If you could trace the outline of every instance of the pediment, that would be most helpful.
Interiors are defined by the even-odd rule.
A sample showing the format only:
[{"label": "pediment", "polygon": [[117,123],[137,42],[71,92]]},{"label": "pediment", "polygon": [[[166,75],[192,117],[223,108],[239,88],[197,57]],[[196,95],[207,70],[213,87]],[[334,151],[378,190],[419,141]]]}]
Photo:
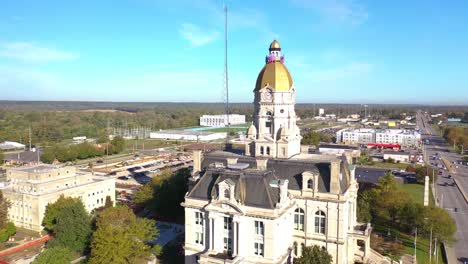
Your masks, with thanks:
[{"label": "pediment", "polygon": [[223,201],[214,201],[207,205],[204,209],[207,211],[216,211],[225,213],[240,214],[244,214],[243,210],[237,205],[227,200]]}]

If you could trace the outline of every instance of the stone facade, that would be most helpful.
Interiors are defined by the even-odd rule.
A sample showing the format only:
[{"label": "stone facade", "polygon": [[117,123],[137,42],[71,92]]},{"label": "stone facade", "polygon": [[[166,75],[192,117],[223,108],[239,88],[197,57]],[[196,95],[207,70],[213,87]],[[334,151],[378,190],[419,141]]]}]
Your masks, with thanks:
[{"label": "stone facade", "polygon": [[77,197],[81,199],[88,212],[105,205],[106,196],[110,196],[113,203],[115,203],[115,180],[112,178],[95,176],[90,173],[84,173],[77,171],[75,167],[59,167],[52,165],[41,164],[36,166],[20,167],[7,170],[7,184],[0,188],[6,198],[10,200],[12,204],[8,213],[9,220],[13,222],[17,226],[37,231],[42,231],[42,222],[47,204],[55,202],[62,195],[68,197]]},{"label": "stone facade", "polygon": [[245,153],[214,151],[206,154],[199,151],[194,152],[194,167],[189,189],[182,204],[185,208],[185,263],[243,263],[247,264],[254,263],[274,264],[291,263],[295,257],[301,256],[303,247],[315,245],[325,248],[332,255],[334,263],[345,264],[368,261],[371,225],[358,223],[356,217],[358,185],[354,176],[354,168],[351,155],[347,151],[343,156],[301,153],[299,129],[296,124],[295,106],[295,92],[290,75],[285,67],[279,43],[275,40],[270,46],[270,55],[266,58],[267,63],[260,73],[255,90],[255,106],[254,121],[249,130]]}]

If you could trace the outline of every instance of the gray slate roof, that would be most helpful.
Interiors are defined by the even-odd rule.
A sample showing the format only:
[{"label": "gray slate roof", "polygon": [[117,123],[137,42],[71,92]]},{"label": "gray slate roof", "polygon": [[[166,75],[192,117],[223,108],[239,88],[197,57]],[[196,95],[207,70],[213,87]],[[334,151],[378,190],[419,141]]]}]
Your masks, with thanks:
[{"label": "gray slate roof", "polygon": [[[318,188],[319,192],[330,192],[330,163],[324,162],[317,162],[302,160],[291,160],[269,159],[267,165],[267,171],[256,170],[256,162],[255,158],[223,152],[225,153],[210,153],[206,154],[202,163],[202,176],[189,193],[187,197],[209,201],[218,196],[215,186],[218,183],[228,179],[235,183],[235,198],[247,206],[251,206],[272,209],[279,200],[279,188],[276,186],[278,181],[289,180],[288,189],[293,190],[302,190],[302,172],[309,171],[319,173],[319,177]],[[216,162],[221,163],[226,167],[228,157],[238,157],[238,163],[245,163],[249,164],[249,168],[241,170],[230,169],[226,168],[216,168],[212,165]],[[342,190],[346,190],[347,180],[341,182]],[[347,178],[343,174],[343,179]]]}]

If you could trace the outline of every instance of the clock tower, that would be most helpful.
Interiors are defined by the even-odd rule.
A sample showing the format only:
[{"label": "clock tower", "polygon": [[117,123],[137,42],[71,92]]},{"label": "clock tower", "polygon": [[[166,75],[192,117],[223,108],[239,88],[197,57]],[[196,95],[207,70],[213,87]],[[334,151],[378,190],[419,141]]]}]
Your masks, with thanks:
[{"label": "clock tower", "polygon": [[253,123],[248,130],[247,134],[248,138],[248,143],[246,143],[246,155],[258,157],[285,158],[289,158],[300,153],[300,142],[301,140],[300,131],[296,123],[297,117],[295,113],[295,91],[290,73],[284,64],[284,57],[281,53],[281,48],[279,42],[275,40],[270,44],[269,51],[269,55],[266,56],[266,64],[260,72],[257,79],[254,91],[254,109]]}]

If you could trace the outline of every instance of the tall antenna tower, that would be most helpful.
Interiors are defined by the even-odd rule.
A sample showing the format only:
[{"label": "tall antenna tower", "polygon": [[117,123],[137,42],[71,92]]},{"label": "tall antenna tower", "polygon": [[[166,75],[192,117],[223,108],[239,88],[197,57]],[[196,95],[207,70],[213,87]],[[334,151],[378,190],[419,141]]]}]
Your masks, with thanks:
[{"label": "tall antenna tower", "polygon": [[224,72],[224,85],[225,99],[225,112],[227,124],[226,149],[227,148],[229,148],[229,141],[230,125],[230,121],[229,114],[230,116],[229,101],[229,85],[228,80],[229,82],[228,75],[228,23],[227,11],[228,12],[227,4],[224,4],[225,22],[225,46],[224,55],[225,59]]}]

